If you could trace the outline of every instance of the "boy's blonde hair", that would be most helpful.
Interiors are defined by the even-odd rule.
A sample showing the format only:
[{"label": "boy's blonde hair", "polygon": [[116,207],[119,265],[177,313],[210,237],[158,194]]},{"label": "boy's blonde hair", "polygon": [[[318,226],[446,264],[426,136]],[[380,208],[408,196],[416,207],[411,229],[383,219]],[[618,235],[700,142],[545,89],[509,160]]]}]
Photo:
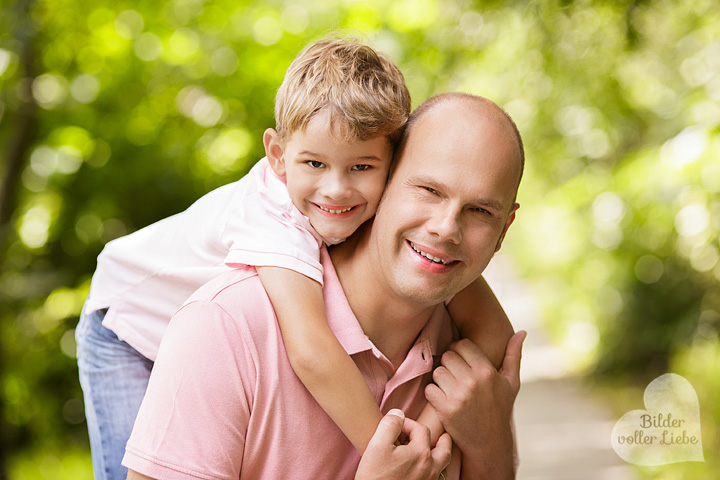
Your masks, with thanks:
[{"label": "boy's blonde hair", "polygon": [[292,62],[276,95],[275,112],[276,127],[281,141],[285,141],[296,131],[304,131],[310,120],[323,109],[329,109],[332,134],[340,141],[367,140],[382,135],[387,136],[393,145],[398,141],[411,110],[410,95],[401,72],[397,66],[384,55],[353,39],[327,38],[309,45]]}]

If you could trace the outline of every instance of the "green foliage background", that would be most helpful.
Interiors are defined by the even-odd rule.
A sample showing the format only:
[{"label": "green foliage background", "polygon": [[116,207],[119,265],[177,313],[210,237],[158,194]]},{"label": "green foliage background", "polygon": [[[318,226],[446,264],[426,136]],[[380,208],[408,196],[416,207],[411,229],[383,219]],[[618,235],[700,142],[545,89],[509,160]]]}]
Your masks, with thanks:
[{"label": "green foliage background", "polygon": [[711,479],[720,466],[720,287],[720,9],[716,1],[512,1],[430,0],[298,1],[194,0],[150,1],[4,0],[0,5],[0,203],[0,478],[91,478],[83,411],[75,364],[73,332],[97,257],[105,242],[181,210],[210,189],[239,178],[262,154],[261,133],[272,124],[273,96],[289,63],[303,46],[331,31],[350,30],[393,58],[404,72],[415,104],[433,94],[454,90],[483,94],[506,108],[516,120],[527,144],[527,169],[519,197],[522,207],[504,247],[541,300],[543,318],[555,341],[573,355],[575,371],[611,384],[620,410],[627,388],[643,388],[654,377],[668,370],[686,376],[696,388],[700,401],[706,462],[678,464],[640,472],[649,478]]}]

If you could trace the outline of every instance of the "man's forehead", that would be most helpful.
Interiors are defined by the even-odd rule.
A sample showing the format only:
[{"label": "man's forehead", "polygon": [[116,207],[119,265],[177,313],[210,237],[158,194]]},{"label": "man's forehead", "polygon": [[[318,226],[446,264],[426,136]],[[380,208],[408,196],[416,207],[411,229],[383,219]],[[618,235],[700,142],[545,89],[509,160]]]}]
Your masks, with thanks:
[{"label": "man's forehead", "polygon": [[466,131],[481,134],[489,127],[493,127],[499,130],[511,130],[510,123],[502,109],[492,102],[481,97],[477,97],[470,100],[462,98],[458,99],[452,98],[432,106],[424,112],[417,120],[409,136],[409,141],[418,140],[418,135],[412,134],[420,131],[426,134],[433,131],[443,131],[449,128],[459,128]]},{"label": "man's forehead", "polygon": [[402,154],[402,161],[410,160],[418,154],[432,152],[438,156],[438,161],[455,155],[468,156],[477,156],[492,150],[495,161],[505,163],[508,168],[516,170],[518,181],[522,167],[522,149],[512,122],[498,106],[489,100],[479,97],[474,97],[470,100],[462,99],[449,99],[425,111],[413,126],[409,133]]},{"label": "man's forehead", "polygon": [[463,102],[449,102],[445,105],[439,105],[426,112],[413,127],[407,139],[397,166],[402,181],[421,179],[427,183],[434,181],[452,191],[459,187],[478,199],[502,204],[502,211],[510,207],[514,201],[520,174],[517,145],[512,133],[504,123],[506,119],[503,114],[493,110],[492,106],[481,105],[476,109],[467,107]]}]

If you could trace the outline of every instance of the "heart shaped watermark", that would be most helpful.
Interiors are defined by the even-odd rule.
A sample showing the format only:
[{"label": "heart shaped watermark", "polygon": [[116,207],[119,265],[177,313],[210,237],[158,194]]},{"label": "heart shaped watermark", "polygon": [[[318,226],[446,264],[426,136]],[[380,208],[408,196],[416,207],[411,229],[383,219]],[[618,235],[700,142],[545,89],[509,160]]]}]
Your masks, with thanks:
[{"label": "heart shaped watermark", "polygon": [[660,376],[651,382],[644,391],[644,403],[647,410],[634,410],[624,414],[614,426],[611,436],[612,445],[616,453],[626,461],[637,465],[652,466],[689,461],[704,461],[702,446],[699,406],[697,395],[690,382],[680,375],[669,373]]}]

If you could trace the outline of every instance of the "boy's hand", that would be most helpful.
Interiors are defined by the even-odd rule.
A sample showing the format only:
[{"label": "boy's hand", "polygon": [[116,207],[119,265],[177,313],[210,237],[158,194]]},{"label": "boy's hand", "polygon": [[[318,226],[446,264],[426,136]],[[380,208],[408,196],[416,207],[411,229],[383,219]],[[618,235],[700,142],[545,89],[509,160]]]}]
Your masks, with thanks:
[{"label": "boy's hand", "polygon": [[[434,370],[433,377],[435,384],[426,386],[426,396],[431,405],[435,408],[446,430],[464,454],[463,471],[471,464],[486,473],[486,468],[502,467],[503,472],[512,466],[513,442],[510,426],[513,404],[520,387],[519,374],[522,344],[527,332],[521,331],[514,335],[508,343],[501,370],[497,371],[478,347],[469,340],[459,340],[442,357],[442,365]],[[471,458],[476,453],[478,458]]]},{"label": "boy's hand", "polygon": [[[399,410],[391,410],[381,421],[362,458],[354,480],[436,480],[449,463],[451,456],[451,437],[446,433],[440,437],[435,448],[431,448],[429,430],[424,426],[410,419],[405,419],[403,412]],[[405,445],[396,445],[397,439],[402,433],[408,436],[410,441]]]}]

